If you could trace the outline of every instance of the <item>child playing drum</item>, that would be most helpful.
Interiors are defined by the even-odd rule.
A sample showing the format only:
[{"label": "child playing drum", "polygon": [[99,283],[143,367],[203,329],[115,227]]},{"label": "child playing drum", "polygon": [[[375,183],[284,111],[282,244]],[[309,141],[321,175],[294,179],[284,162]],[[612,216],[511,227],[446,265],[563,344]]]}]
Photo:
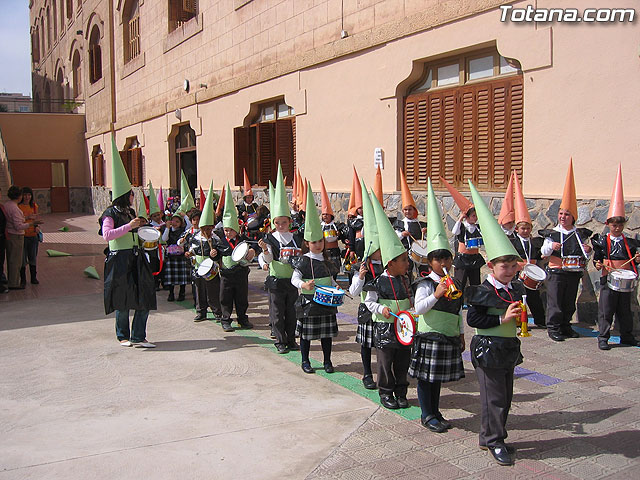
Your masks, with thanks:
[{"label": "child playing drum", "polygon": [[[252,329],[253,325],[249,320],[247,315],[248,305],[248,285],[249,267],[245,263],[251,261],[255,256],[255,250],[247,247],[247,253],[244,259],[235,260],[233,256],[223,256],[220,274],[220,301],[222,309],[222,321],[223,325],[231,323],[231,315],[235,304],[237,321],[241,328]],[[227,183],[223,217],[224,236],[231,249],[241,248],[241,244],[246,241],[246,237],[240,234],[240,229],[236,209],[232,201],[230,187]]]},{"label": "child playing drum", "polygon": [[[597,270],[601,271],[600,286],[600,293],[598,305],[598,349],[610,351],[611,347],[608,343],[613,322],[614,314],[620,333],[620,344],[625,345],[637,346],[638,342],[633,335],[633,319],[631,309],[631,298],[635,291],[638,274],[636,265],[640,262],[640,256],[637,241],[624,235],[623,231],[626,222],[622,181],[621,166],[619,166],[617,177],[606,222],[610,232],[605,235],[596,234],[591,239],[594,251],[594,263]],[[625,282],[616,282],[616,277],[629,279]]]},{"label": "child playing drum", "polygon": [[184,213],[176,212],[166,224],[167,227],[162,235],[162,239],[166,244],[166,254],[164,260],[164,284],[169,287],[169,294],[167,300],[171,302],[176,300],[174,296],[174,286],[179,285],[178,301],[185,301],[185,290],[186,284],[190,283],[191,266],[189,261],[184,254],[184,248],[180,245],[178,245],[178,241],[188,227],[183,218]]},{"label": "child playing drum", "polygon": [[465,376],[461,353],[465,350],[464,328],[461,315],[462,305],[461,292],[454,285],[452,290],[444,281],[452,269],[453,258],[439,208],[429,178],[428,183],[428,234],[427,239],[428,251],[427,256],[431,271],[427,276],[422,278],[417,285],[415,301],[415,313],[419,315],[417,331],[413,344],[413,353],[408,373],[412,377],[418,379],[417,393],[422,411],[421,422],[423,426],[436,433],[443,433],[453,425],[445,419],[439,409],[441,383],[459,380]]},{"label": "child playing drum", "polygon": [[321,225],[310,184],[308,182],[304,236],[304,245],[309,251],[302,256],[292,260],[294,270],[291,280],[291,284],[302,291],[296,303],[296,315],[297,319],[296,332],[300,337],[300,348],[302,356],[302,370],[309,374],[315,371],[311,366],[309,356],[311,340],[320,340],[322,345],[324,370],[328,373],[334,373],[334,368],[331,361],[332,338],[338,336],[338,328],[336,316],[337,311],[335,307],[319,304],[314,300],[314,296],[316,287],[333,285],[333,275],[337,272],[334,264],[328,261],[324,252],[325,242]]},{"label": "child playing drum", "polygon": [[515,249],[523,261],[519,263],[520,269],[533,270],[532,278],[536,284],[529,286],[525,280],[525,287],[527,287],[527,304],[532,314],[535,325],[542,329],[546,328],[545,316],[545,312],[540,293],[541,283],[546,277],[546,272],[536,265],[542,258],[540,251],[543,241],[541,237],[531,237],[532,223],[518,179],[517,173],[514,172],[515,202],[515,236],[508,236]]}]

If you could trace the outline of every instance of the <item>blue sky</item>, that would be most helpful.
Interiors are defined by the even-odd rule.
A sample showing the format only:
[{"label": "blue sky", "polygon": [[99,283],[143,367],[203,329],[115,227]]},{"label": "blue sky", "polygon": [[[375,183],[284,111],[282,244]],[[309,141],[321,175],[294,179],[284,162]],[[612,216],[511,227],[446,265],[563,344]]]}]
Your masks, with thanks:
[{"label": "blue sky", "polygon": [[0,92],[9,93],[21,93],[31,96],[30,54],[29,21],[28,0],[0,0]]}]

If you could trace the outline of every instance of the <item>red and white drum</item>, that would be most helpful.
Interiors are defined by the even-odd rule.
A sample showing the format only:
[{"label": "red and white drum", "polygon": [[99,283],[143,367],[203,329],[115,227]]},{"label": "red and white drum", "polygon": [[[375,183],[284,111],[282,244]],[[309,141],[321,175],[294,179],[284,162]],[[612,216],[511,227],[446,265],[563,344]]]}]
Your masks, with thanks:
[{"label": "red and white drum", "polygon": [[416,323],[414,315],[410,312],[406,311],[400,311],[396,314],[392,314],[395,316],[394,326],[398,342],[404,345],[411,345],[413,341],[413,338],[416,332]]},{"label": "red and white drum", "polygon": [[586,258],[582,256],[563,256],[562,259],[562,269],[568,271],[581,271],[585,270],[586,266]]},{"label": "red and white drum", "polygon": [[295,247],[281,247],[280,250],[280,257],[279,261],[283,263],[290,263],[292,257],[298,257],[302,255],[302,249]]},{"label": "red and white drum", "polygon": [[409,251],[409,255],[411,259],[416,263],[420,265],[427,265],[428,263],[427,257],[428,253],[427,248],[427,244],[426,240],[417,240],[412,243]]},{"label": "red and white drum", "polygon": [[212,258],[207,258],[202,261],[197,270],[198,277],[202,278],[208,281],[214,278],[218,273],[219,269],[218,264],[214,262]]},{"label": "red and white drum", "polygon": [[543,284],[546,279],[546,272],[541,268],[536,265],[532,264],[526,264],[523,269],[520,273],[519,277],[522,282],[527,289],[534,290],[538,290]]}]

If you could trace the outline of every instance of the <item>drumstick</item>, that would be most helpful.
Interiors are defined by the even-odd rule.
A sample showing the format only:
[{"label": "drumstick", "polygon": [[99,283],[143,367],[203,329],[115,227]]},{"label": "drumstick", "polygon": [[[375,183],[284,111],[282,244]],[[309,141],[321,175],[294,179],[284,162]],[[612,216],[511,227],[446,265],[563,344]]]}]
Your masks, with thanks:
[{"label": "drumstick", "polygon": [[[631,258],[619,266],[618,268],[620,268],[624,267],[632,261],[635,259],[633,257]],[[617,269],[612,266],[604,264],[601,265],[608,270],[612,271]]]}]

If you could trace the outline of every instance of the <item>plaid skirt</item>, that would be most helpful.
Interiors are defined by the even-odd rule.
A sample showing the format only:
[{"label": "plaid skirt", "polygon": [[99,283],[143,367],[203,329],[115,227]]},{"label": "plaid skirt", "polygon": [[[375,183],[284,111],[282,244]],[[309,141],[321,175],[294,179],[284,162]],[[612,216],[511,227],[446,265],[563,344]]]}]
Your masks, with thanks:
[{"label": "plaid skirt", "polygon": [[190,284],[192,280],[191,273],[191,264],[189,259],[183,256],[164,256],[163,273],[163,282],[167,285],[183,285]]},{"label": "plaid skirt", "polygon": [[338,328],[336,315],[334,314],[323,316],[306,316],[297,318],[296,331],[296,335],[305,340],[315,340],[323,338],[336,337],[338,334]]},{"label": "plaid skirt", "polygon": [[364,323],[358,323],[356,335],[356,342],[360,344],[365,347],[372,348],[374,347],[373,327],[373,322],[374,321],[370,320]]},{"label": "plaid skirt", "polygon": [[408,372],[410,377],[429,382],[436,382],[434,381],[446,382],[455,381],[465,377],[463,364],[461,354],[461,349],[459,344],[427,338],[420,336],[414,336],[412,356],[410,366]]}]

